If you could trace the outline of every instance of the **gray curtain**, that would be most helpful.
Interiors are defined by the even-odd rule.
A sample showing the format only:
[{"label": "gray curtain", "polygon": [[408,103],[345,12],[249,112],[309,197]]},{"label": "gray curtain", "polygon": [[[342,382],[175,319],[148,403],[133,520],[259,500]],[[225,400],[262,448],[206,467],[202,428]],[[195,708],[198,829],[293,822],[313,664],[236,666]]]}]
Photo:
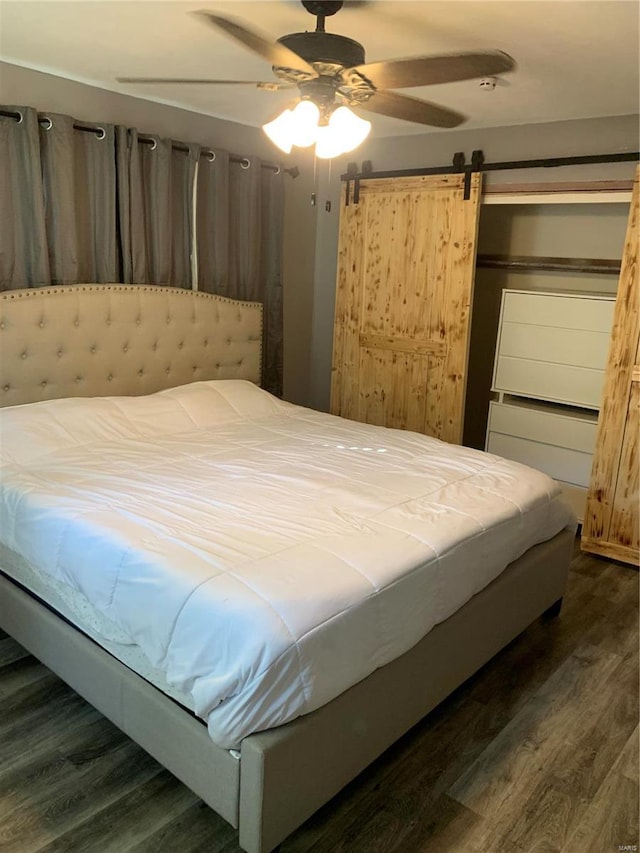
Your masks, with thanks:
[{"label": "gray curtain", "polygon": [[[229,287],[230,295],[240,299],[262,301],[265,283],[262,273],[262,256],[263,206],[260,162],[256,157],[243,163],[231,162],[229,173]],[[251,165],[245,169],[246,162]]]},{"label": "gray curtain", "polygon": [[262,221],[261,236],[261,246],[263,278],[263,293],[262,297],[264,316],[263,381],[266,388],[278,396],[282,396],[283,368],[283,315],[282,260],[284,220],[284,176],[280,173],[276,174],[272,169],[261,168]]},{"label": "gray curtain", "polygon": [[229,278],[228,270],[229,258],[229,152],[217,150],[204,153],[199,159],[197,186],[197,211],[196,215],[197,231],[198,280],[198,290],[228,296]]},{"label": "gray curtain", "polygon": [[27,286],[44,286],[50,284],[50,276],[45,225],[44,199],[40,161],[40,144],[37,112],[32,108],[8,106],[2,108],[20,115],[20,120],[10,117],[0,117],[0,289],[15,289]]},{"label": "gray curtain", "polygon": [[118,280],[118,269],[116,243],[116,195],[114,141],[114,129],[111,125],[101,124],[101,133],[74,129],[74,120],[68,116],[48,113],[40,125],[40,141],[47,239],[50,262],[51,284],[69,284],[81,282],[113,282]]},{"label": "gray curtain", "polygon": [[[172,264],[172,283],[178,286],[191,288],[193,283],[192,274],[192,256],[195,251],[194,218],[194,201],[196,168],[199,160],[200,146],[196,144],[181,145],[181,149],[172,149],[171,166],[171,242]],[[185,146],[187,151],[180,150]]]},{"label": "gray curtain", "polygon": [[187,151],[175,149],[171,140],[153,137],[151,142],[142,141],[137,130],[117,127],[118,219],[121,251],[122,281],[130,283],[147,283],[191,287],[191,266],[193,223],[194,181],[196,165],[200,148],[196,145],[183,146]]},{"label": "gray curtain", "polygon": [[267,391],[282,396],[283,331],[281,270],[284,209],[283,175],[270,168],[264,168],[258,158],[236,162],[223,152],[217,152],[213,163],[206,155],[200,158],[198,181],[197,239],[198,243],[198,280],[200,289],[240,299],[262,302],[264,315],[263,366],[262,385]]},{"label": "gray curtain", "polygon": [[112,126],[104,125],[100,133],[75,129],[72,117],[54,114],[39,116],[33,109],[20,106],[6,109],[20,114],[22,120],[0,117],[0,286],[4,289],[84,282],[112,282],[118,280],[116,241],[114,133]]},{"label": "gray curtain", "polygon": [[[19,118],[0,117],[0,285],[3,289],[89,282],[155,283],[189,288],[193,283],[194,241],[198,256],[197,286],[205,291],[264,304],[263,387],[280,396],[282,392],[282,287],[281,276],[284,203],[283,175],[255,159],[239,161],[224,151],[204,152],[195,144],[186,145],[155,137],[142,139],[136,130],[104,124],[98,133],[77,129],[71,117],[55,114],[39,117],[33,109],[21,107],[2,108],[17,113]],[[194,224],[194,183],[197,175],[197,220]]]}]

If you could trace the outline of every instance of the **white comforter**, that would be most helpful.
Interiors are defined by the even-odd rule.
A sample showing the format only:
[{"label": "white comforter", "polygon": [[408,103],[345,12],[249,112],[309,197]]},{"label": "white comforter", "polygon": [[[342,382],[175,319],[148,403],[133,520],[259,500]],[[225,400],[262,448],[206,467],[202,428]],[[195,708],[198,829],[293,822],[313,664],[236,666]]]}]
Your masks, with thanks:
[{"label": "white comforter", "polygon": [[221,746],[234,747],[249,733],[283,723],[318,707],[405,651],[492,580],[512,559],[575,521],[552,480],[537,471],[473,450],[448,445],[421,435],[359,424],[284,403],[244,381],[199,382],[142,398],[65,399],[3,409],[0,416],[3,494],[1,524],[2,541],[39,569],[82,592],[95,607],[116,623],[180,691],[191,692],[197,713],[208,721],[211,737]]}]

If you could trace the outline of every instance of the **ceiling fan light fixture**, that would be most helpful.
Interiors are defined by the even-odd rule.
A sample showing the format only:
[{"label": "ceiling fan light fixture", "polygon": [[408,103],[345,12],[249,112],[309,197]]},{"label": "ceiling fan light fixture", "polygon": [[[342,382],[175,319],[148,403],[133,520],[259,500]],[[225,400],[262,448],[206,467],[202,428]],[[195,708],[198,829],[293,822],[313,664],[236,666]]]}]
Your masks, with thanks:
[{"label": "ceiling fan light fixture", "polygon": [[352,110],[345,106],[341,106],[333,111],[329,120],[329,125],[337,136],[342,139],[342,153],[350,152],[360,145],[367,137],[371,130],[371,122],[363,119],[356,115]]},{"label": "ceiling fan light fixture", "polygon": [[272,121],[263,126],[263,131],[276,146],[286,154],[290,153],[293,146],[306,147],[315,144],[315,155],[321,159],[330,159],[353,150],[361,144],[371,131],[371,123],[357,116],[347,106],[339,106],[332,111],[326,124],[320,124],[320,109],[312,101],[305,99],[292,110],[286,109]]},{"label": "ceiling fan light fixture", "polygon": [[320,117],[320,111],[317,105],[308,99],[304,99],[298,103],[293,110],[287,108],[272,121],[264,125],[262,129],[275,145],[285,153],[289,154],[293,146],[302,147],[308,147],[315,144],[319,128],[318,124]]},{"label": "ceiling fan light fixture", "polygon": [[371,129],[371,123],[358,117],[347,106],[341,106],[333,111],[326,126],[318,128],[318,132],[315,152],[317,157],[321,159],[327,159],[344,154],[353,150],[361,144],[368,135]]},{"label": "ceiling fan light fixture", "polygon": [[318,128],[315,152],[316,157],[323,159],[330,159],[343,153],[343,149],[340,138],[335,134],[334,130],[327,125]]},{"label": "ceiling fan light fixture", "polygon": [[290,153],[293,145],[292,120],[292,111],[286,108],[277,118],[266,124],[262,128],[265,133],[272,142],[281,150],[286,154]]},{"label": "ceiling fan light fixture", "polygon": [[318,123],[320,119],[320,111],[317,105],[310,100],[304,99],[299,102],[291,113],[290,126],[291,140],[293,145],[300,147],[308,147],[312,145],[316,142],[318,131]]}]

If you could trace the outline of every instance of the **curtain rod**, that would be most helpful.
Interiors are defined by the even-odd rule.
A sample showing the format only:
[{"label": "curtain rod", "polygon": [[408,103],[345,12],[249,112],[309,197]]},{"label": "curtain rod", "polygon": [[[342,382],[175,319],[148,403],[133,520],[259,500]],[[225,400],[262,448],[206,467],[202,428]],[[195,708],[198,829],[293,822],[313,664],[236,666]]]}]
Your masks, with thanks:
[{"label": "curtain rod", "polygon": [[[100,137],[98,138],[104,138],[105,134],[104,128],[82,125],[74,123],[73,128],[80,131],[94,133]],[[22,113],[18,111],[10,111],[0,109],[0,116],[14,119],[19,123],[21,123],[23,119]],[[45,116],[43,116],[38,118],[39,124],[46,125],[47,130],[53,126],[51,119]]]},{"label": "curtain rod", "polygon": [[[269,169],[278,174],[282,171],[288,173],[294,178],[299,175],[299,171],[298,167],[294,167],[283,169],[278,164],[261,163],[261,168]],[[242,157],[230,153],[229,158],[230,162],[239,163],[243,169],[248,169],[252,163],[248,157]],[[138,142],[142,144],[148,144],[154,147],[158,143],[154,137],[138,136]],[[199,157],[207,157],[212,163],[216,158],[216,152],[210,149],[203,149],[200,153]],[[188,146],[180,143],[172,143],[172,149],[186,153],[190,150]]]},{"label": "curtain rod", "polygon": [[[282,169],[278,164],[261,163],[261,168],[266,168],[278,174],[282,171],[295,178],[300,174],[298,166]],[[103,127],[73,123],[73,128],[79,131],[93,133],[97,135],[99,139],[103,139],[106,135]],[[240,164],[242,168],[248,169],[252,163],[248,158],[233,154],[229,154],[229,161]],[[20,112],[0,109],[0,116],[15,119],[19,124],[24,119]],[[44,125],[47,130],[53,126],[52,120],[46,116],[38,117],[39,124]],[[190,149],[185,145],[172,142],[172,149],[186,153]],[[152,137],[139,136],[138,141],[144,144],[153,144],[158,142]],[[215,160],[215,152],[209,149],[201,151],[200,156],[207,156],[211,161]]]}]

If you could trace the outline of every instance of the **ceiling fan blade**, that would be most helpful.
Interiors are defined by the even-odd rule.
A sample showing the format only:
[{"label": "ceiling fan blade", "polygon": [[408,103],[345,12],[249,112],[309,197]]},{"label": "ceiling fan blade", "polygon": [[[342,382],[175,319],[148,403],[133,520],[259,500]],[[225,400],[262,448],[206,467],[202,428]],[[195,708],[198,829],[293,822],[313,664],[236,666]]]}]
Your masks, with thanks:
[{"label": "ceiling fan blade", "polygon": [[370,63],[349,69],[344,74],[355,72],[364,76],[378,89],[399,88],[439,84],[487,76],[493,76],[514,70],[516,63],[509,55],[500,51],[480,52],[449,55],[419,57]]},{"label": "ceiling fan blade", "polygon": [[204,19],[212,25],[238,41],[246,47],[266,59],[274,66],[284,67],[307,73],[316,78],[317,73],[311,65],[290,49],[252,30],[248,30],[242,25],[234,20],[203,10],[194,13]]},{"label": "ceiling fan blade", "polygon": [[264,82],[260,81],[232,80],[227,80],[203,78],[156,78],[134,77],[118,77],[116,82],[125,83],[158,84],[216,84],[239,85],[255,86],[268,91],[277,91],[282,89],[295,88],[295,84],[275,81]]},{"label": "ceiling fan blade", "polygon": [[465,116],[452,110],[419,99],[393,92],[377,91],[369,100],[358,104],[357,108],[399,119],[439,127],[449,128],[457,126],[466,120]]}]

